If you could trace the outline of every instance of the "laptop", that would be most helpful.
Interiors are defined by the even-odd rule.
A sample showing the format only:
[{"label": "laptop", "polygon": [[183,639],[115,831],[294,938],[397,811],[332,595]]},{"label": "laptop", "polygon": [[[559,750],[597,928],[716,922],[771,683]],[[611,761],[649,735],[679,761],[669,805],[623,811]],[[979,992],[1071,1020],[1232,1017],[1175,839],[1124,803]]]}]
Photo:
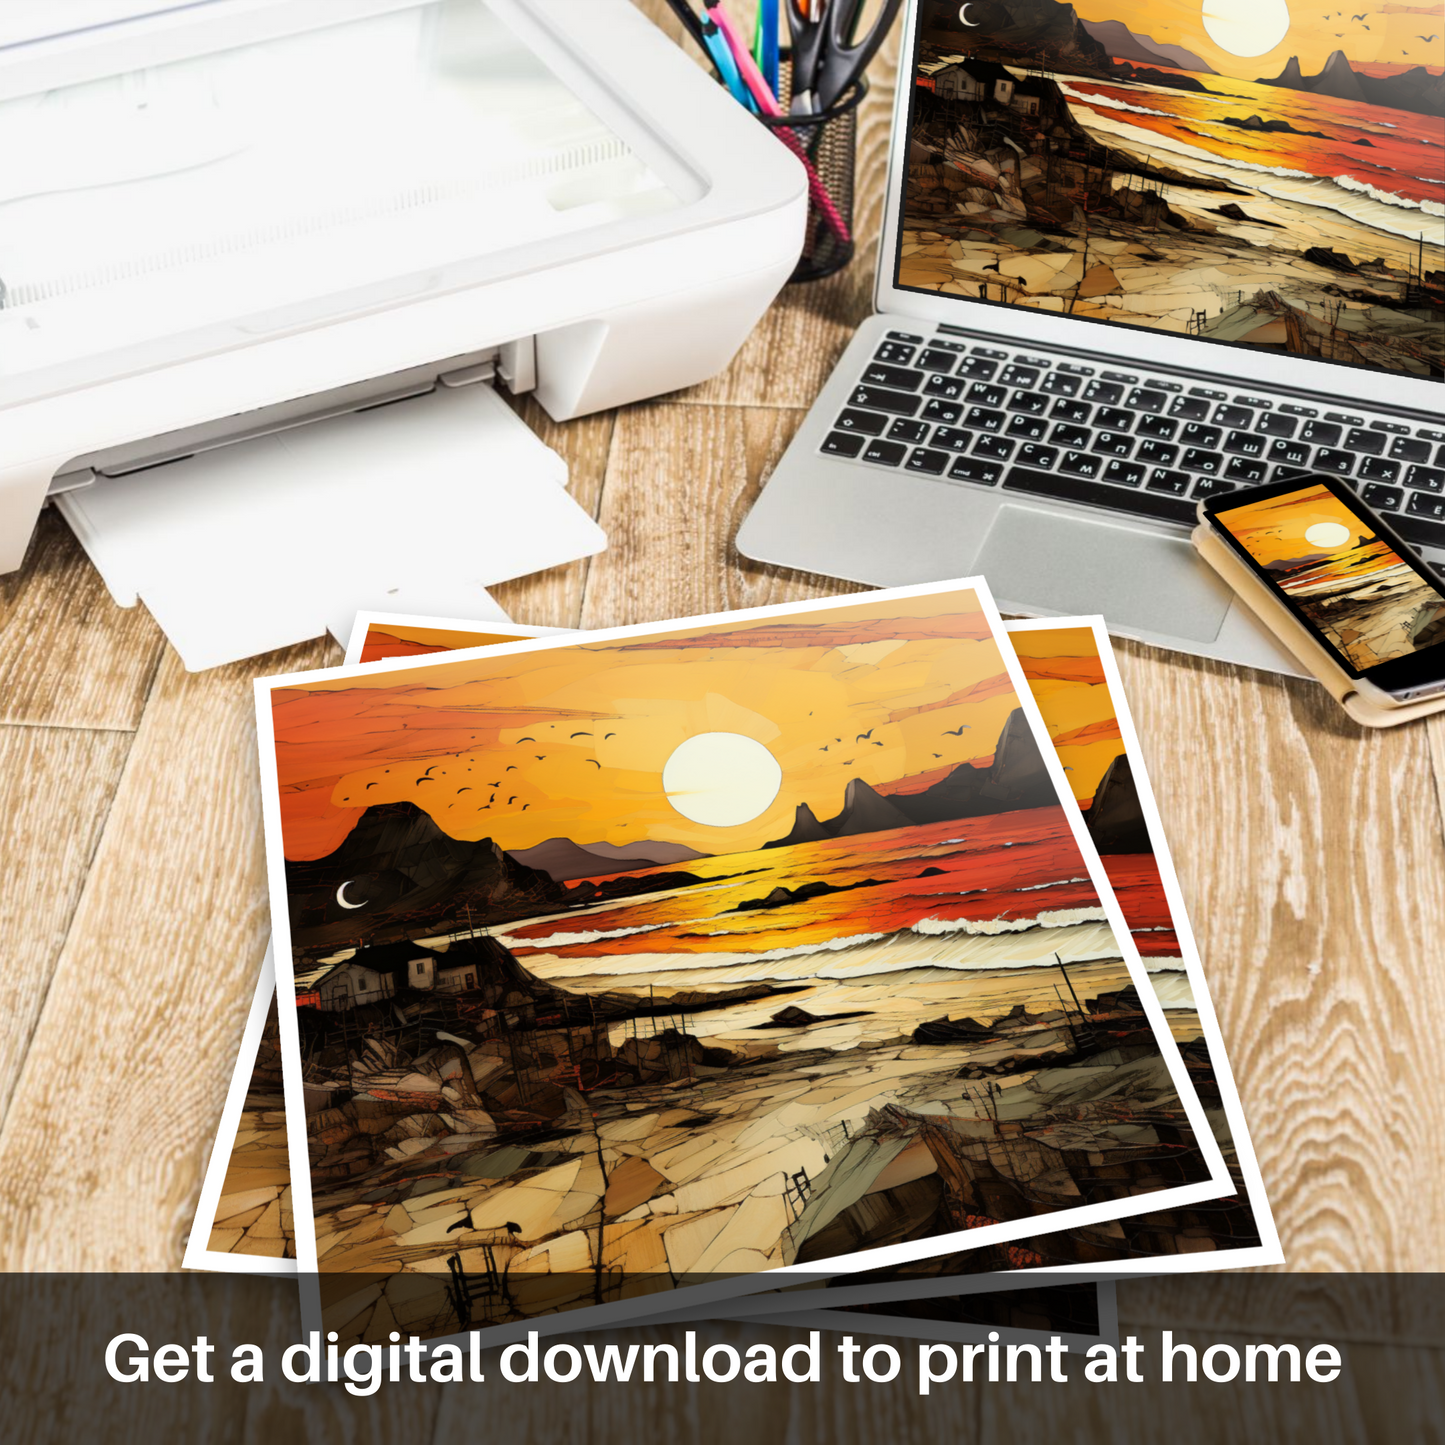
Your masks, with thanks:
[{"label": "laptop", "polygon": [[1236,487],[1315,472],[1345,478],[1445,575],[1445,257],[1442,44],[1402,12],[1324,19],[1263,0],[1223,0],[1175,25],[1183,11],[1115,0],[1105,21],[1085,21],[1055,0],[915,0],[907,7],[873,315],[860,327],[741,528],[736,543],[747,558],[885,587],[983,573],[1005,612],[1036,616],[1102,613],[1112,633],[1199,655],[1303,676],[1300,668],[1194,554],[1188,539],[1199,499]]}]

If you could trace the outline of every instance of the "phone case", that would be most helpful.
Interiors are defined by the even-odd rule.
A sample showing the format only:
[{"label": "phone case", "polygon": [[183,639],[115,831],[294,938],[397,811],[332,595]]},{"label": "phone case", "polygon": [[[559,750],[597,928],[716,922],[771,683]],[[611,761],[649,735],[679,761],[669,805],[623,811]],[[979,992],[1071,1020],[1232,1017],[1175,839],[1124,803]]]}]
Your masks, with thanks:
[{"label": "phone case", "polygon": [[1201,558],[1208,563],[1254,612],[1259,619],[1343,707],[1352,720],[1369,727],[1391,727],[1445,711],[1445,692],[1434,698],[1390,706],[1375,703],[1359,694],[1356,681],[1348,676],[1296,618],[1276,598],[1206,522],[1197,525],[1191,539]]}]

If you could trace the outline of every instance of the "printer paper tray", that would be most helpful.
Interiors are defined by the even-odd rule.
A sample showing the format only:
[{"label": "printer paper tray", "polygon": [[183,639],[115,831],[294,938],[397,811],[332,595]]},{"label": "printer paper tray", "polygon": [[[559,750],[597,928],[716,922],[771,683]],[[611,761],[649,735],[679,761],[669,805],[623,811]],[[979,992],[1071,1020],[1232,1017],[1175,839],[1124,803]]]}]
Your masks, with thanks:
[{"label": "printer paper tray", "polygon": [[356,612],[364,609],[501,618],[485,587],[598,552],[606,536],[565,491],[566,467],[486,384],[453,388],[267,435],[61,494],[55,500],[121,606],[144,601],[191,671],[221,665],[331,632],[344,641]]}]

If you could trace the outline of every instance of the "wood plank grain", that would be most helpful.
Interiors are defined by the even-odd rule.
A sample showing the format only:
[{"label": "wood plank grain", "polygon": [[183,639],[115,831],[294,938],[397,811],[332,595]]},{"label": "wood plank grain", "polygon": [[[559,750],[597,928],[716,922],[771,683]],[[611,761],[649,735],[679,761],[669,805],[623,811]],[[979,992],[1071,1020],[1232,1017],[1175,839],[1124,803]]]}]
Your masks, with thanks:
[{"label": "wood plank grain", "polygon": [[[506,397],[512,407],[545,444],[553,448],[566,460],[569,469],[568,492],[596,520],[599,512],[613,430],[614,413],[606,412],[564,423],[553,422],[531,396]],[[489,590],[515,622],[539,626],[576,627],[581,611],[583,592],[593,558],[585,558],[566,565],[504,583]]]},{"label": "wood plank grain", "polygon": [[215,671],[188,675],[168,648],[123,772],[0,1135],[0,1269],[163,1269],[177,1267],[268,930],[250,679],[255,675],[320,665],[339,656],[334,645],[317,643]]},{"label": "wood plank grain", "polygon": [[53,508],[43,510],[23,568],[0,578],[0,723],[24,723],[95,729],[134,730],[164,642],[159,630],[144,607],[118,608],[67,526]]},{"label": "wood plank grain", "polygon": [[1360,729],[1315,685],[1122,644],[1121,668],[1271,1200],[1290,1269],[1435,1270],[1445,1266],[1445,1180],[1439,1168],[1445,1082],[1439,1063],[1445,980],[1433,957],[1445,926],[1445,856],[1425,728]]},{"label": "wood plank grain", "polygon": [[123,732],[0,726],[0,833],[7,862],[0,885],[0,936],[8,941],[0,981],[0,1120],[4,1117],[46,996],[132,741],[132,735]]},{"label": "wood plank grain", "polygon": [[771,409],[655,404],[630,407],[618,414],[599,519],[609,535],[610,549],[593,561],[586,589],[581,625],[596,628],[860,591],[841,581],[743,562],[731,544],[735,531],[800,420],[800,413]]}]

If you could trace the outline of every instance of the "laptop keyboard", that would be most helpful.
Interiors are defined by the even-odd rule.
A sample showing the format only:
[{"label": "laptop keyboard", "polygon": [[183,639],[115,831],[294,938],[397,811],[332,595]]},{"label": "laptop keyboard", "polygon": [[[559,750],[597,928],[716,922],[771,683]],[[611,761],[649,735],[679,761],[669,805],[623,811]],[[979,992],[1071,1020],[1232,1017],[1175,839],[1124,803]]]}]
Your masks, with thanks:
[{"label": "laptop keyboard", "polygon": [[1193,525],[1198,500],[1242,487],[1316,471],[1345,479],[1411,543],[1445,549],[1445,430],[1320,409],[1274,398],[1236,394],[1154,374],[1133,374],[936,336],[889,330],[820,447],[824,453],[960,484],[986,486],[1107,508],[1121,513]]}]

